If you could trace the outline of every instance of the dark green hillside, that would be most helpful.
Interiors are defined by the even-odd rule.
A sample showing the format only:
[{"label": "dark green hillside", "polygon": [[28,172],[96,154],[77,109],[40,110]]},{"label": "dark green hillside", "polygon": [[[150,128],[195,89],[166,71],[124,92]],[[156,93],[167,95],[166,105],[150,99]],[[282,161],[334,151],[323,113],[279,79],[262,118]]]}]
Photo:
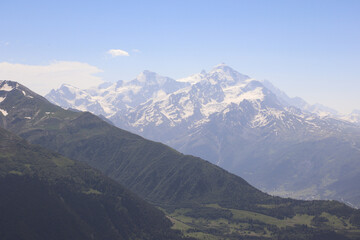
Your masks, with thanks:
[{"label": "dark green hillside", "polygon": [[176,233],[170,230],[171,222],[159,211],[114,182],[86,165],[63,157],[58,154],[53,153],[36,146],[29,145],[23,140],[0,128],[0,239],[114,239],[182,239]]},{"label": "dark green hillside", "polygon": [[[33,143],[58,152],[70,158],[86,162],[102,171],[107,175],[122,183],[144,198],[162,205],[184,204],[197,202],[202,203],[219,203],[237,208],[252,208],[255,202],[262,203],[275,200],[251,186],[241,178],[231,174],[214,165],[195,157],[183,155],[162,144],[153,142],[115,127],[105,122],[98,117],[88,113],[67,111],[50,103],[44,98],[19,84],[15,89],[9,92],[0,92],[0,97],[5,97],[4,101],[0,103],[0,108],[8,112],[7,117],[0,114],[2,126]],[[16,86],[17,83],[7,81],[7,84]]]},{"label": "dark green hillside", "polygon": [[[30,91],[21,86],[10,92],[0,93],[0,97],[6,97],[4,101],[0,103],[0,108],[6,110],[8,114],[1,117],[0,122],[5,127],[32,142],[56,151],[70,158],[86,162],[127,187],[149,201],[164,209],[174,224],[174,228],[178,229],[188,235],[201,239],[242,239],[238,236],[244,236],[244,239],[283,239],[287,236],[299,235],[298,239],[312,239],[316,237],[333,235],[333,239],[345,239],[344,235],[355,238],[360,236],[359,225],[359,212],[338,202],[332,201],[299,201],[270,196],[254,188],[241,178],[227,172],[208,162],[196,157],[184,155],[162,144],[150,141],[112,126],[92,114],[67,111],[53,105],[42,98],[31,93],[35,97],[29,98],[20,91]],[[316,219],[328,220],[319,224]]]}]

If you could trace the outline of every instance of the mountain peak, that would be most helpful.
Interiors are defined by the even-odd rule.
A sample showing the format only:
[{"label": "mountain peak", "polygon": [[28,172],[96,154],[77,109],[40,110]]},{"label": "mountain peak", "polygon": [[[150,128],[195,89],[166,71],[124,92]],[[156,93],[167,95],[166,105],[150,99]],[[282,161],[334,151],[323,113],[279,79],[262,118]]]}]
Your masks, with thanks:
[{"label": "mountain peak", "polygon": [[[0,80],[0,99],[4,100],[3,98],[7,96],[10,92],[14,92],[14,90],[20,92],[25,96],[29,98],[33,98],[33,96],[38,95],[29,89],[24,86],[18,82],[9,80]],[[0,103],[2,102],[1,100]]]},{"label": "mountain peak", "polygon": [[134,80],[133,80],[129,82],[136,85],[147,86],[152,86],[156,85],[161,86],[165,84],[166,82],[171,81],[176,81],[172,79],[164,76],[162,76],[154,72],[147,70],[145,70],[137,76]]},{"label": "mountain peak", "polygon": [[7,92],[11,91],[19,86],[20,85],[16,82],[7,80],[0,80],[0,91],[5,91]]},{"label": "mountain peak", "polygon": [[158,75],[158,74],[152,71],[148,70],[145,70],[141,72],[137,77],[144,76],[148,77],[156,75]]},{"label": "mountain peak", "polygon": [[153,82],[156,78],[160,77],[157,73],[147,70],[145,70],[138,75],[137,76],[135,80],[139,81],[137,82],[145,83],[150,81]]},{"label": "mountain peak", "polygon": [[242,74],[238,72],[224,63],[222,63],[217,65],[209,72],[208,77],[208,78],[213,80],[216,82],[221,83],[227,85],[231,85],[236,84],[240,82],[242,82],[250,78],[249,76],[245,75]]},{"label": "mountain peak", "polygon": [[211,71],[210,72],[210,73],[214,72],[218,72],[233,73],[239,73],[231,67],[225,64],[226,63],[222,63],[220,64],[219,64],[213,67]]},{"label": "mountain peak", "polygon": [[148,70],[143,70],[142,74],[148,75],[149,74],[157,74],[155,72]]},{"label": "mountain peak", "polygon": [[78,89],[78,88],[66,83],[65,83],[61,85],[60,89],[66,88],[71,89]]},{"label": "mountain peak", "polygon": [[218,69],[230,68],[231,70],[231,67],[230,67],[224,63],[220,63],[220,64],[214,66],[213,69],[213,70]]}]

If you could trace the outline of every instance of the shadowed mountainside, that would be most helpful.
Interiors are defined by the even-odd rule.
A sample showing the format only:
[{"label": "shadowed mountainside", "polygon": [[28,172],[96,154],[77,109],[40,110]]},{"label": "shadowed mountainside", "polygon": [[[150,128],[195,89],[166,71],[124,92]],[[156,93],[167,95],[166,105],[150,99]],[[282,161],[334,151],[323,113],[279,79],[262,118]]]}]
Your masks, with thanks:
[{"label": "shadowed mountainside", "polygon": [[24,140],[0,128],[0,239],[155,239],[182,239],[179,234],[170,229],[171,223],[162,213],[124,188],[114,181],[104,176],[98,171],[91,168],[86,164],[71,160],[60,155],[37,146],[30,145]]}]

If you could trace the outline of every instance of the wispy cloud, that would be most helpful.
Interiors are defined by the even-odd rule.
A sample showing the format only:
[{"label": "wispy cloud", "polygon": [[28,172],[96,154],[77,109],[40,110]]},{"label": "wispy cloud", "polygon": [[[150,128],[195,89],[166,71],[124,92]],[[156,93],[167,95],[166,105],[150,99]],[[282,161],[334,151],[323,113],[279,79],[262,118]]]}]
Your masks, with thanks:
[{"label": "wispy cloud", "polygon": [[119,49],[110,49],[107,53],[113,56],[113,57],[122,56],[130,56],[129,53],[123,50]]},{"label": "wispy cloud", "polygon": [[46,65],[35,65],[17,64],[5,62],[0,62],[0,80],[11,80],[16,81],[26,86],[32,90],[42,95],[47,94],[51,89],[58,88],[64,83],[81,88],[88,88],[102,83],[104,81],[99,77],[93,75],[102,72],[102,70],[86,63],[67,61],[56,61]]},{"label": "wispy cloud", "polygon": [[7,46],[11,43],[10,42],[4,41],[0,41],[0,45]]},{"label": "wispy cloud", "polygon": [[137,53],[141,53],[142,52],[138,49],[132,49],[133,52]]}]

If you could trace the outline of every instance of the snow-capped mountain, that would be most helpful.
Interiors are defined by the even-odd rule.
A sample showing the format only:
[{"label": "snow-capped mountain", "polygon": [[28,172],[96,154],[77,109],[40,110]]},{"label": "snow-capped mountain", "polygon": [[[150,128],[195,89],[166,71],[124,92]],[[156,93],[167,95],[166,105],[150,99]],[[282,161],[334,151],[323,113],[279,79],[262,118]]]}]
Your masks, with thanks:
[{"label": "snow-capped mountain", "polygon": [[64,107],[90,111],[107,117],[116,125],[150,139],[163,142],[184,153],[199,156],[243,177],[256,186],[270,192],[282,195],[305,198],[321,198],[344,199],[360,206],[360,188],[353,186],[350,191],[341,193],[340,185],[348,181],[352,182],[360,180],[360,129],[347,121],[331,118],[331,110],[319,105],[313,107],[300,98],[291,98],[267,81],[260,82],[236,71],[224,64],[220,64],[207,73],[205,71],[177,81],[146,71],[130,82],[108,83],[97,88],[82,90],[66,85],[57,90],[51,91],[46,97],[51,101]]},{"label": "snow-capped mountain", "polygon": [[346,121],[356,124],[360,126],[360,110],[354,109],[351,113],[347,115],[343,115],[339,116],[339,118],[345,121]]},{"label": "snow-capped mountain", "polygon": [[151,98],[156,98],[173,92],[187,85],[186,83],[178,82],[170,78],[161,76],[155,73],[148,71],[144,71],[133,80],[129,82],[119,81],[115,83],[106,82],[98,86],[99,87],[84,90],[68,85],[64,84],[57,90],[53,90],[45,97],[52,102],[66,108],[72,108],[84,111],[89,111],[99,115],[103,115],[109,118],[120,111],[135,107]]}]

